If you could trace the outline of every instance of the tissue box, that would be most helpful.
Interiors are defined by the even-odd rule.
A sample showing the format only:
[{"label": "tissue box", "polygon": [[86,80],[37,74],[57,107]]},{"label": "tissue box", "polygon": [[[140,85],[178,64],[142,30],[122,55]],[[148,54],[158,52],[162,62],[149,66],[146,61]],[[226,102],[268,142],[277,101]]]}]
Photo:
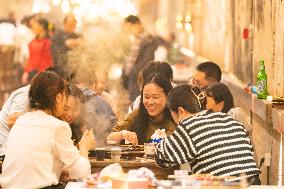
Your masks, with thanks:
[{"label": "tissue box", "polygon": [[112,180],[112,189],[144,189],[148,189],[149,182],[148,179],[144,178],[117,178]]}]

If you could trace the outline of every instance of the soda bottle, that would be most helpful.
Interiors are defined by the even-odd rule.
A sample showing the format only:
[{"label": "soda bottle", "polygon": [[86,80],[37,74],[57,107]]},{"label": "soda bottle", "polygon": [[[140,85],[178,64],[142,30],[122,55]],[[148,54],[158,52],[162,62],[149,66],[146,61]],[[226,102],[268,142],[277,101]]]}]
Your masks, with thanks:
[{"label": "soda bottle", "polygon": [[260,63],[260,67],[259,71],[257,75],[257,97],[260,99],[266,99],[267,97],[267,74],[265,73],[265,69],[264,60],[261,60]]}]

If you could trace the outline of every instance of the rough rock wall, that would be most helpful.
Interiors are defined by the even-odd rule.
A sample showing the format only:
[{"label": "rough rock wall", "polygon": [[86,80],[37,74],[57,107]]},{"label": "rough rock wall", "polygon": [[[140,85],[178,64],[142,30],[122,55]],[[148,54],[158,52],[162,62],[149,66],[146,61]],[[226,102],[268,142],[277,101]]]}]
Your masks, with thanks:
[{"label": "rough rock wall", "polygon": [[243,35],[243,31],[252,27],[252,12],[253,0],[242,0],[240,1],[232,1],[233,10],[232,18],[231,20],[233,24],[233,47],[232,45],[233,53],[233,57],[232,66],[230,71],[235,75],[244,83],[252,82],[253,75],[252,70],[252,43],[252,38],[244,39]]},{"label": "rough rock wall", "polygon": [[253,80],[256,84],[256,76],[259,69],[259,60],[264,59],[268,77],[268,90],[271,94],[273,90],[272,86],[274,85],[273,77],[275,69],[273,59],[274,61],[274,54],[275,32],[275,15],[274,13],[275,9],[273,1],[257,0],[253,0],[253,52],[253,76],[254,74]]},{"label": "rough rock wall", "polygon": [[[256,82],[256,77],[259,67],[259,61],[264,59],[268,76],[268,89],[270,94],[275,95],[284,95],[284,19],[284,1],[278,0],[273,1],[259,0],[229,0],[225,1],[221,0],[202,0],[202,17],[200,27],[194,30],[197,35],[195,40],[198,44],[194,50],[200,55],[208,59],[219,63],[223,70],[232,73],[245,84],[251,81],[254,85]],[[243,33],[244,29],[249,29],[249,39],[243,39]]]},{"label": "rough rock wall", "polygon": [[273,95],[279,96],[280,95],[284,96],[284,1],[278,1],[280,0],[274,2],[274,11],[275,9],[274,13],[273,11],[275,28],[274,39],[274,52],[273,61],[274,65],[273,70],[273,75],[272,80],[273,78],[274,86],[270,86],[270,90],[273,91]]},{"label": "rough rock wall", "polygon": [[[203,14],[201,26],[198,32],[202,33],[201,37],[196,39],[200,45],[195,51],[201,55],[220,64],[224,70],[235,76],[236,80],[241,83],[240,87],[250,81],[256,84],[256,77],[259,67],[259,60],[265,60],[266,70],[268,77],[268,90],[271,95],[284,96],[284,90],[283,88],[284,80],[284,1],[278,0],[273,1],[259,0],[244,0],[234,1],[204,0],[202,6]],[[277,184],[277,180],[279,152],[279,134],[275,131],[270,123],[265,122],[263,118],[250,111],[254,108],[261,108],[250,105],[248,110],[246,104],[247,100],[243,99],[241,87],[237,93],[233,92],[237,105],[244,109],[249,120],[250,118],[253,127],[252,136],[252,141],[256,144],[255,149],[259,161],[263,157],[265,153],[271,153],[271,165],[269,169],[269,184]],[[267,183],[267,171],[266,167],[262,167],[261,181],[265,184]],[[243,39],[243,29],[250,29],[250,34],[249,39]]]},{"label": "rough rock wall", "polygon": [[218,63],[223,67],[224,65],[225,50],[226,44],[225,40],[226,28],[225,22],[226,18],[226,11],[227,1],[221,0],[203,0],[202,3],[202,9],[201,22],[200,31],[195,31],[201,33],[200,38],[195,40],[199,45],[199,49],[196,49],[198,54]]}]

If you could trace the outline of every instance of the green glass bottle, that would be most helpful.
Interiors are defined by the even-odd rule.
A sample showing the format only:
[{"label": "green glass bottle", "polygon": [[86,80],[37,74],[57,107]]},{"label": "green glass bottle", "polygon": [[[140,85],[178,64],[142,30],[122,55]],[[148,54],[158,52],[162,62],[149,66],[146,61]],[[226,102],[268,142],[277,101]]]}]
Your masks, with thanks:
[{"label": "green glass bottle", "polygon": [[267,74],[265,73],[265,69],[264,60],[261,60],[260,63],[260,67],[259,71],[257,75],[257,97],[260,99],[266,99],[267,97]]}]

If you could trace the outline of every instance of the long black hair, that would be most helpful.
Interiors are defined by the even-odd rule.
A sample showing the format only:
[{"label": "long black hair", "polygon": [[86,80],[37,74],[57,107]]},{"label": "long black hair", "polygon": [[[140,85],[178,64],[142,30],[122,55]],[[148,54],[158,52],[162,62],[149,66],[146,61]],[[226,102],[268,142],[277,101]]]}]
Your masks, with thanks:
[{"label": "long black hair", "polygon": [[66,93],[68,97],[72,96],[73,97],[76,99],[77,99],[81,102],[80,103],[76,105],[78,105],[80,109],[80,111],[79,115],[73,123],[69,123],[72,132],[72,136],[71,137],[74,142],[74,144],[78,144],[80,141],[83,135],[84,130],[86,126],[86,124],[84,120],[85,111],[84,106],[81,105],[86,101],[84,100],[86,100],[84,95],[80,88],[76,86],[77,85],[73,83],[69,83],[67,84],[66,85]]},{"label": "long black hair", "polygon": [[[162,88],[165,95],[167,96],[170,91],[171,91],[172,87],[172,86],[169,80],[167,79],[166,79],[160,75],[156,74],[154,74],[145,79],[142,88],[141,95],[141,99],[138,111],[138,115],[135,121],[134,122],[135,126],[133,130],[135,132],[136,132],[138,138],[139,144],[142,144],[147,141],[146,140],[147,128],[148,130],[149,123],[151,120],[150,116],[147,111],[144,105],[143,100],[143,92],[145,85],[150,84],[148,83],[153,83]],[[164,119],[167,119],[172,120],[172,117],[168,108],[166,107],[165,106],[164,113]]]},{"label": "long black hair", "polygon": [[78,99],[79,99],[80,103],[84,103],[86,99],[85,98],[84,93],[79,89],[81,88],[77,87],[75,83],[67,83],[66,86],[66,95],[68,96],[72,96]]}]

